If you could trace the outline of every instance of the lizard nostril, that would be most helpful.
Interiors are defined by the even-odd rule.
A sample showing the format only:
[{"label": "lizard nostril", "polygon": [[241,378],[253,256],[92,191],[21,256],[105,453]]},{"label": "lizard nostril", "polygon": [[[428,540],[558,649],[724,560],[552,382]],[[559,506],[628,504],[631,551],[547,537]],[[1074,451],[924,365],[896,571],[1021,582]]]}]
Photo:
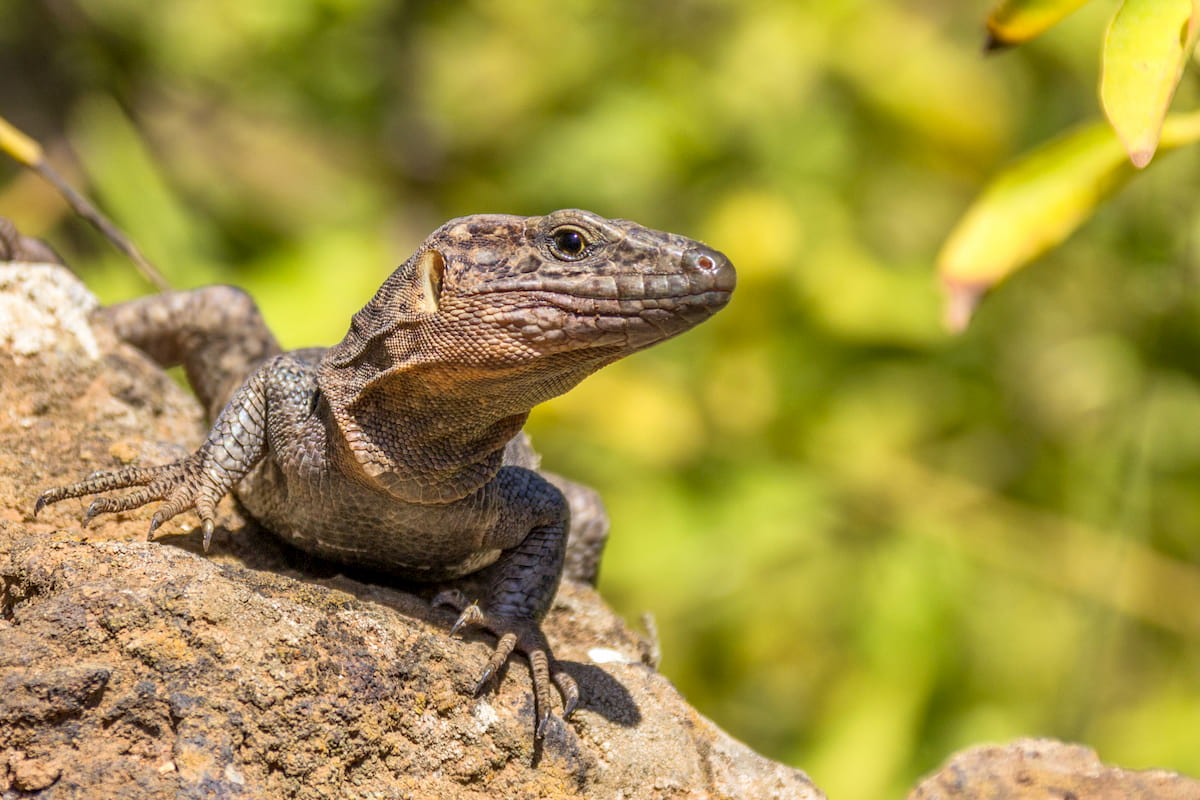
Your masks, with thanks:
[{"label": "lizard nostril", "polygon": [[722,255],[705,247],[697,247],[685,252],[684,261],[687,267],[698,272],[712,275],[723,271],[726,262]]},{"label": "lizard nostril", "polygon": [[694,278],[702,283],[711,284],[711,288],[723,291],[731,291],[734,287],[736,280],[734,269],[726,257],[720,252],[704,246],[696,246],[684,253],[683,261],[686,269]]}]

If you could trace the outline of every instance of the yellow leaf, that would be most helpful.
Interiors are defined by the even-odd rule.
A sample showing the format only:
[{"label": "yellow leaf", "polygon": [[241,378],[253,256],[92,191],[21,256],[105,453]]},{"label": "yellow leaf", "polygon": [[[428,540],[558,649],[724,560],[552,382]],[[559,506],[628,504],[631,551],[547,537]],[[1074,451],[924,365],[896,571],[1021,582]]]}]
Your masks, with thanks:
[{"label": "yellow leaf", "polygon": [[1134,165],[1140,168],[1149,163],[1157,147],[1160,129],[1183,70],[1195,45],[1198,29],[1197,0],[1125,0],[1111,22],[1105,41],[1100,93],[1104,110]]},{"label": "yellow leaf", "polygon": [[34,167],[42,161],[43,153],[39,144],[0,116],[0,150],[27,167]]},{"label": "yellow leaf", "polygon": [[1035,37],[1084,4],[1088,0],[1002,0],[987,18],[988,39],[987,46],[989,50],[1020,44]]},{"label": "yellow leaf", "polygon": [[[1094,208],[1136,173],[1111,128],[1103,123],[1094,123],[1037,148],[999,173],[976,199],[947,238],[938,256],[938,272],[949,294],[947,320],[952,330],[964,329],[977,302],[989,288],[1019,268],[1062,241],[1093,213]],[[1163,126],[1160,146],[1164,151],[1200,140],[1200,112],[1169,117]]]}]

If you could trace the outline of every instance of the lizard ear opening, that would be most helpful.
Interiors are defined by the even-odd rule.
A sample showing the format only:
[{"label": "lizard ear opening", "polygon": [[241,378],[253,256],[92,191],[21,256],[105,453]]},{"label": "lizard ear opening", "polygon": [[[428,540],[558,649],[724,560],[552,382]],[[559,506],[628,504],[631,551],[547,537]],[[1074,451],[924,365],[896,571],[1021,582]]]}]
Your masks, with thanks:
[{"label": "lizard ear opening", "polygon": [[416,302],[419,310],[429,313],[435,313],[440,306],[440,296],[442,287],[445,264],[444,258],[437,249],[429,248],[420,255],[416,267],[420,290],[420,296]]},{"label": "lizard ear opening", "polygon": [[369,302],[352,317],[350,328],[342,342],[330,349],[324,359],[335,368],[347,367],[360,358],[375,344],[409,327],[420,323],[425,317],[438,311],[446,261],[439,251],[432,247],[420,252],[392,273]]}]

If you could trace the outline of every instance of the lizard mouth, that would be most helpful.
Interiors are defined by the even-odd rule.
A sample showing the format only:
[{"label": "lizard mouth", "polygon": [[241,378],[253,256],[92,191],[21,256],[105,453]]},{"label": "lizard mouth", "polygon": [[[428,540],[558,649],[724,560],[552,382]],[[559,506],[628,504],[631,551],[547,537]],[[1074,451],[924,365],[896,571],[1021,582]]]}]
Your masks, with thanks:
[{"label": "lizard mouth", "polygon": [[490,290],[478,294],[499,295],[510,295],[514,298],[506,304],[508,308],[519,309],[553,308],[570,315],[592,317],[632,318],[641,316],[647,312],[658,311],[674,313],[715,312],[726,305],[731,296],[731,291],[713,288],[682,294],[647,295],[615,298],[610,296],[583,294],[576,291],[560,292],[544,288],[534,291],[508,290]]},{"label": "lizard mouth", "polygon": [[[491,321],[508,329],[543,352],[601,349],[613,347],[641,349],[677,335],[704,321],[726,305],[731,295],[731,290],[709,289],[688,294],[615,299],[545,291],[531,292],[512,292],[513,298],[503,304],[506,310],[493,316]],[[508,292],[487,292],[493,296]]]}]

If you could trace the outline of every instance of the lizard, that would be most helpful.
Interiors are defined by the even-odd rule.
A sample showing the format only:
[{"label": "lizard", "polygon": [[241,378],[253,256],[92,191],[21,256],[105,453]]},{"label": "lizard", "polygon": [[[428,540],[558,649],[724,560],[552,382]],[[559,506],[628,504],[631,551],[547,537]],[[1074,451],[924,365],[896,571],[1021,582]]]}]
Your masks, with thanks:
[{"label": "lizard", "polygon": [[39,239],[22,235],[10,220],[0,217],[0,262],[11,261],[22,261],[34,263],[51,263],[65,266],[60,256],[48,245]]},{"label": "lizard", "polygon": [[[344,339],[332,347],[283,351],[247,292],[225,285],[145,296],[96,312],[124,339],[164,366],[180,365],[212,424],[200,448],[172,464],[125,467],[42,492],[33,513],[64,499],[94,495],[83,521],[159,501],[148,538],[168,519],[191,509],[200,517],[205,552],[210,547],[216,504],[231,491],[254,520],[295,547],[326,559],[428,582],[447,582],[486,569],[483,596],[472,601],[452,587],[432,601],[459,612],[449,634],[471,627],[490,631],[497,643],[474,691],[481,692],[516,651],[531,664],[536,740],[543,739],[551,714],[552,684],[559,692],[565,721],[580,703],[579,686],[555,659],[541,626],[563,575],[593,582],[608,524],[594,491],[541,470],[523,427],[533,406],[565,392],[602,366],[684,332],[726,306],[736,283],[735,270],[726,255],[688,238],[570,208],[542,216],[476,215],[452,219],[433,232],[352,318]],[[37,249],[10,231],[9,252]]]}]

